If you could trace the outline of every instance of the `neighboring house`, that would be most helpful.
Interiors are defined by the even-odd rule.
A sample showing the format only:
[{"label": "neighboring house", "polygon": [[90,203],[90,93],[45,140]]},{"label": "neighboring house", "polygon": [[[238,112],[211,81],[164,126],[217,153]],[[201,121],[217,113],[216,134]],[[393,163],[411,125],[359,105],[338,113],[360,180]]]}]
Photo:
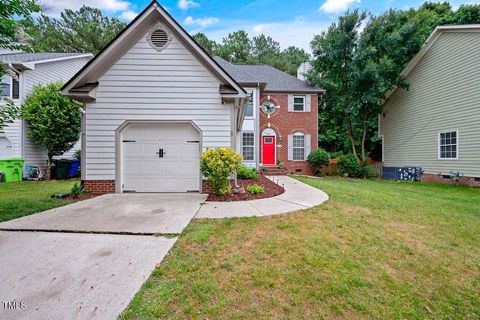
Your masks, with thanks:
[{"label": "neighboring house", "polygon": [[[82,119],[82,177],[85,189],[96,193],[119,192],[197,192],[202,190],[202,179],[199,168],[199,157],[206,148],[225,147],[244,151],[252,165],[260,165],[260,150],[258,137],[262,131],[274,140],[266,142],[279,152],[278,159],[287,158],[287,140],[289,136],[300,145],[300,141],[292,135],[304,134],[305,149],[308,145],[307,134],[312,138],[311,146],[316,146],[316,124],[305,127],[303,122],[311,117],[316,120],[316,92],[295,82],[294,91],[287,87],[273,87],[269,98],[268,87],[271,73],[286,79],[283,72],[264,66],[250,66],[261,69],[252,83],[243,81],[238,74],[230,74],[228,70],[231,66],[222,61],[218,62],[206,53],[187,33],[157,2],[153,0],[119,35],[68,82],[62,88],[63,94],[84,102],[84,115]],[[290,131],[279,131],[273,124],[275,119],[279,126],[286,124],[279,119],[288,109],[288,100],[294,93],[303,96],[305,112],[299,112],[291,117]],[[258,105],[269,99],[274,103],[270,121],[265,115],[260,115]],[[243,138],[243,130],[253,132],[253,139]],[[275,152],[268,161],[276,165]],[[247,124],[244,120],[247,112],[252,120]],[[307,154],[291,149],[298,156]],[[311,106],[307,101],[308,97],[312,98]],[[288,77],[290,83],[296,78]],[[270,132],[264,131],[270,125]],[[298,111],[301,103],[297,100]],[[246,149],[253,144],[253,149]]]},{"label": "neighboring house", "polygon": [[383,139],[383,162],[386,167],[422,167],[425,173],[423,178],[427,181],[450,181],[451,172],[460,172],[460,183],[480,186],[480,25],[461,25],[459,26],[440,26],[432,33],[419,53],[413,58],[402,72],[409,86],[408,91],[399,88],[390,92],[384,105],[384,113],[379,118],[379,132]]},{"label": "neighboring house", "polygon": [[[311,87],[306,83],[286,73],[267,65],[256,65],[232,64],[216,56],[215,60],[249,93],[249,100],[242,129],[238,136],[237,151],[243,154],[245,164],[255,167],[262,167],[268,171],[288,173],[313,174],[312,168],[306,160],[311,150],[317,148],[318,138],[318,95],[325,90]],[[284,170],[275,169],[280,162],[284,165]]]},{"label": "neighboring house", "polygon": [[[9,98],[13,100],[15,104],[20,105],[35,85],[59,81],[67,81],[91,59],[93,55],[89,54],[67,53],[30,53],[7,50],[3,48],[0,52],[0,61],[9,73],[1,78],[0,91],[0,96]],[[28,127],[22,119],[18,119],[4,129],[4,134],[0,133],[0,159],[12,157],[21,157],[25,159],[25,164],[38,166],[42,168],[46,167],[47,156],[31,139],[27,133]],[[71,157],[75,148],[70,152],[63,155],[66,157]]]}]

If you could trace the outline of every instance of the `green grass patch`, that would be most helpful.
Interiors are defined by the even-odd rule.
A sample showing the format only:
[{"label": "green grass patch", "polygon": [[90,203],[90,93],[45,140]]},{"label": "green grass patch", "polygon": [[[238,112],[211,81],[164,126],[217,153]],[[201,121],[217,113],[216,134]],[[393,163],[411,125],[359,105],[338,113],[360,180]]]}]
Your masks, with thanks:
[{"label": "green grass patch", "polygon": [[68,204],[69,201],[58,199],[52,199],[51,195],[55,193],[65,193],[71,190],[75,182],[79,182],[78,178],[69,180],[35,181],[28,181],[5,183],[0,183],[0,221],[7,221],[38,212]]},{"label": "green grass patch", "polygon": [[194,220],[186,230],[162,264],[161,263],[120,317],[124,319],[306,319],[329,318],[364,319],[480,319],[480,189],[435,184],[334,178],[322,179],[303,177],[295,177],[299,180],[326,191],[331,197],[329,201],[320,206],[294,213],[269,217],[214,220]]}]

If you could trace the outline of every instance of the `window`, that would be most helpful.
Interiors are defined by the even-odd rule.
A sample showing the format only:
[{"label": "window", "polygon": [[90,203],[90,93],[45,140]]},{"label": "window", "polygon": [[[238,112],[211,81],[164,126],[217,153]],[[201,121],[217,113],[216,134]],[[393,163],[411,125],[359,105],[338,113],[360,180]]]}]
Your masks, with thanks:
[{"label": "window", "polygon": [[10,76],[6,75],[1,78],[0,91],[1,89],[0,96],[5,97],[10,97],[11,95],[11,82],[12,78]]},{"label": "window", "polygon": [[296,111],[305,111],[305,96],[294,96],[293,101],[293,110]]},{"label": "window", "polygon": [[458,131],[451,131],[447,132],[439,132],[439,149],[438,151],[439,155],[439,159],[458,159]]},{"label": "window", "polygon": [[247,105],[245,116],[248,117],[254,117],[254,108],[253,97],[253,93],[254,92],[250,93],[249,98]]},{"label": "window", "polygon": [[303,133],[295,133],[293,136],[293,160],[305,160],[305,137]]},{"label": "window", "polygon": [[244,160],[249,161],[253,161],[254,159],[254,133],[252,132],[243,132],[242,139],[242,151]]},{"label": "window", "polygon": [[10,76],[6,75],[1,78],[0,89],[0,96],[2,97],[6,97],[16,99],[20,98],[19,97],[19,84],[18,80],[15,79]]}]

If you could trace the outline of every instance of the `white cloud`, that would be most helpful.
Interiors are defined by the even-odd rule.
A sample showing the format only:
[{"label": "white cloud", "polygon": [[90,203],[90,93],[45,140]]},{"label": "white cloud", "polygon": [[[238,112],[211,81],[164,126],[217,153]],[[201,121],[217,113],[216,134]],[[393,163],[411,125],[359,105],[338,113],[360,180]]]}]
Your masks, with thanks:
[{"label": "white cloud", "polygon": [[139,14],[131,10],[127,10],[127,11],[122,12],[119,17],[119,18],[124,20],[129,21],[133,20],[133,19]]},{"label": "white cloud", "polygon": [[200,6],[200,4],[191,0],[179,0],[178,3],[178,7],[183,10],[187,10],[187,9],[196,7]]},{"label": "white cloud", "polygon": [[326,13],[338,13],[346,11],[352,4],[360,4],[362,0],[327,0],[320,6],[319,10]]},{"label": "white cloud", "polygon": [[221,20],[215,17],[199,18],[196,19],[190,16],[189,16],[184,19],[184,24],[188,26],[198,27],[203,28],[217,23]]},{"label": "white cloud", "polygon": [[127,1],[117,0],[85,0],[81,1],[75,0],[40,0],[39,4],[47,8],[47,14],[52,15],[58,14],[65,9],[77,10],[84,5],[100,9],[114,12],[125,11],[129,9],[131,3]]}]

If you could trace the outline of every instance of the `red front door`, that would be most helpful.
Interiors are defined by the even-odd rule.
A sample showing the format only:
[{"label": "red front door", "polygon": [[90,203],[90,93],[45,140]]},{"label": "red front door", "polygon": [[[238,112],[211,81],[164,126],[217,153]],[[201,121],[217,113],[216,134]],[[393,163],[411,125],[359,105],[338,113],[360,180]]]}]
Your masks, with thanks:
[{"label": "red front door", "polygon": [[275,136],[263,136],[262,139],[262,164],[265,165],[275,165]]}]

